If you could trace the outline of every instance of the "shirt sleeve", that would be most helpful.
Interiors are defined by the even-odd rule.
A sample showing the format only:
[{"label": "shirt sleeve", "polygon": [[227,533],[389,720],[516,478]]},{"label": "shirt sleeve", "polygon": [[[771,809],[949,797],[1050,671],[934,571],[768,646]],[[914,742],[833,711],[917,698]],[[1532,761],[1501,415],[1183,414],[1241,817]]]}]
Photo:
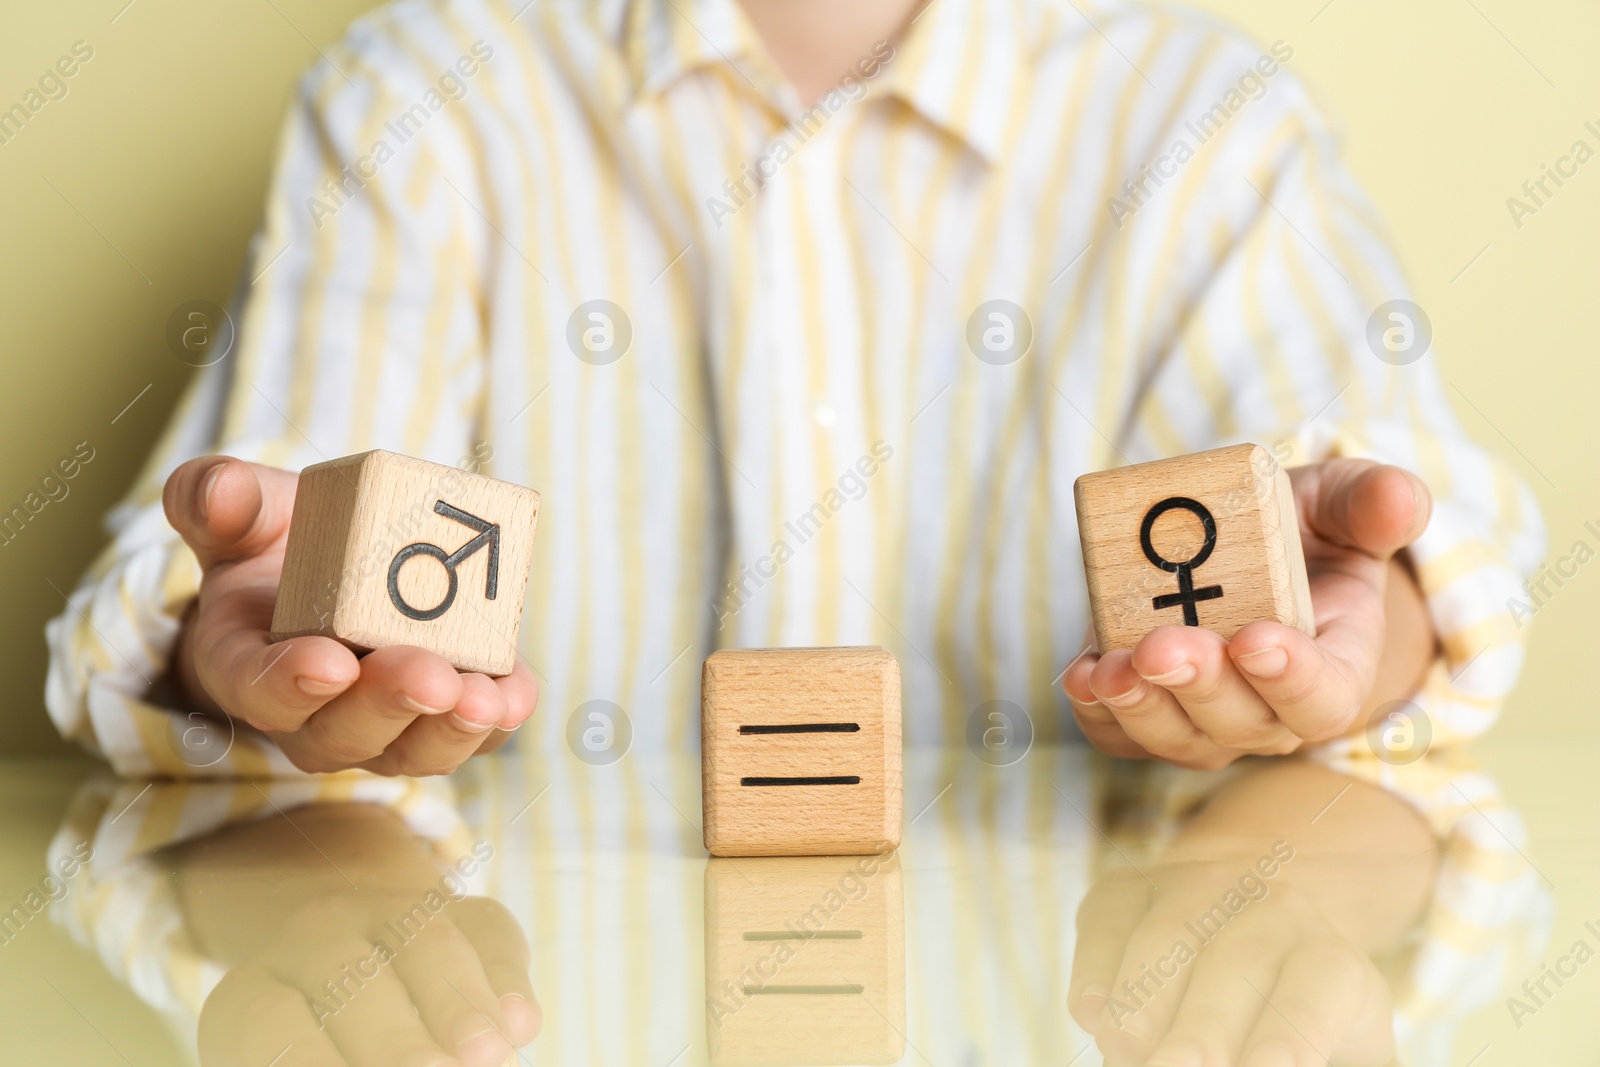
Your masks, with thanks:
[{"label": "shirt sleeve", "polygon": [[[1481,734],[1491,725],[1522,667],[1526,621],[1508,610],[1544,553],[1544,532],[1536,498],[1512,467],[1465,433],[1452,408],[1478,416],[1481,404],[1444,379],[1425,311],[1418,306],[1373,209],[1339,159],[1337,140],[1301,84],[1282,72],[1260,100],[1250,101],[1197,153],[1148,196],[1114,239],[1124,242],[1136,291],[1122,298],[1140,317],[1127,328],[1144,339],[1125,428],[1125,458],[1138,461],[1249,440],[1263,445],[1286,467],[1337,457],[1365,457],[1407,468],[1422,477],[1434,494],[1433,520],[1409,552],[1443,651],[1414,699],[1439,745]],[[1334,746],[1367,746],[1357,739],[1334,742]]]},{"label": "shirt sleeve", "polygon": [[[236,327],[231,348],[196,376],[134,488],[106,520],[112,540],[48,627],[48,711],[60,731],[128,775],[216,776],[298,774],[277,747],[242,724],[216,724],[178,710],[162,683],[181,622],[200,585],[197,562],[163,516],[160,489],[173,468],[193,457],[215,452],[288,469],[378,447],[453,464],[467,454],[478,423],[485,377],[479,292],[487,246],[475,205],[483,202],[465,105],[441,97],[405,43],[375,30],[351,39],[302,80],[282,132],[262,230],[255,240],[232,314]],[[431,109],[422,126],[395,128],[394,121],[418,108]]]}]

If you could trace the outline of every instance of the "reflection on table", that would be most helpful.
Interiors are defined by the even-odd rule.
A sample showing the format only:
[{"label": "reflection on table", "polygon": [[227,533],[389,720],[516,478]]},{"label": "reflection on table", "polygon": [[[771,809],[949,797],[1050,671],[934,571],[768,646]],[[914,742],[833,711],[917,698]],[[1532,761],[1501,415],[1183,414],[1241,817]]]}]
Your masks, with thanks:
[{"label": "reflection on table", "polygon": [[705,874],[705,969],[708,1049],[716,1067],[784,1067],[897,1063],[905,1053],[906,1000],[904,891],[898,856],[709,859]]},{"label": "reflection on table", "polygon": [[[1252,761],[1215,775],[1109,761],[1079,748],[1041,746],[1010,767],[989,766],[964,750],[907,751],[907,836],[898,854],[863,858],[708,860],[699,844],[697,759],[633,754],[609,766],[513,754],[477,761],[449,781],[413,782],[350,776],[301,782],[167,783],[91,781],[76,799],[46,862],[92,847],[92,858],[53,912],[138,995],[168,1018],[206,1065],[394,1064],[464,1042],[460,1063],[724,1064],[1136,1062],[1197,1019],[1226,1020],[1238,1048],[1302,1001],[1329,1007],[1323,1029],[1278,1027],[1293,1050],[1341,1063],[1449,1064],[1458,1021],[1524,978],[1549,905],[1517,819],[1487,777],[1466,764],[1426,759],[1410,766]],[[525,972],[521,1002],[500,999]]]}]

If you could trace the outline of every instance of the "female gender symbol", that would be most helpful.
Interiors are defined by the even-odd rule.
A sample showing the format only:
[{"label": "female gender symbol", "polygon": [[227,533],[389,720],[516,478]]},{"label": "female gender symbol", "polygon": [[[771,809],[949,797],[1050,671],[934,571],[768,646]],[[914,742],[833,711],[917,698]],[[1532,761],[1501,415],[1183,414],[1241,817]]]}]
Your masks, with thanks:
[{"label": "female gender symbol", "polygon": [[[1171,497],[1156,504],[1144,515],[1140,537],[1143,552],[1152,564],[1163,570],[1177,573],[1180,592],[1153,597],[1153,605],[1157,610],[1182,605],[1185,626],[1200,626],[1196,606],[1199,601],[1220,598],[1224,592],[1219,584],[1195,590],[1192,572],[1208,559],[1216,544],[1216,525],[1212,514],[1199,502],[1187,497]],[[1181,562],[1170,561],[1159,555],[1152,544],[1151,536],[1155,520],[1169,510],[1187,510],[1201,521],[1204,531],[1204,545],[1191,559]]]}]

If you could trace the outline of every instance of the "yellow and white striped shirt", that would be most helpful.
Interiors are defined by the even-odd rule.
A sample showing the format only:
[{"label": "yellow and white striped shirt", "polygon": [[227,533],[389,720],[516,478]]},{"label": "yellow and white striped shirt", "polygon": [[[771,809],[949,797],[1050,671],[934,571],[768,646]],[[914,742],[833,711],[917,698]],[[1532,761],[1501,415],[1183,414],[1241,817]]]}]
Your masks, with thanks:
[{"label": "yellow and white striped shirt", "polygon": [[[1482,732],[1522,664],[1520,633],[1504,606],[1543,552],[1540,519],[1527,487],[1456,425],[1432,355],[1401,366],[1378,357],[1368,339],[1373,311],[1408,292],[1373,211],[1337,160],[1335,138],[1294,73],[1291,44],[1259,48],[1194,15],[1055,0],[932,0],[899,41],[870,50],[814,108],[801,107],[734,0],[404,0],[365,16],[304,80],[287,122],[232,353],[200,374],[130,499],[111,516],[115,539],[50,629],[49,707],[59,726],[128,773],[197,773],[171,745],[174,718],[151,694],[198,578],[193,559],[161,517],[159,485],[181,460],[212,450],[289,468],[378,446],[447,463],[488,455],[487,473],[541,490],[544,502],[522,643],[545,694],[522,745],[557,746],[575,706],[599,698],[626,709],[636,746],[693,746],[700,660],[716,646],[882,643],[902,659],[910,742],[958,737],[972,708],[995,698],[1061,713],[1035,725],[1043,739],[1071,730],[1055,678],[1079,645],[1087,616],[1070,486],[1081,472],[1254,439],[1292,465],[1336,454],[1373,456],[1418,471],[1438,494],[1433,524],[1412,552],[1445,648],[1419,699],[1439,741]],[[273,746],[243,735],[205,774],[293,773]]]}]

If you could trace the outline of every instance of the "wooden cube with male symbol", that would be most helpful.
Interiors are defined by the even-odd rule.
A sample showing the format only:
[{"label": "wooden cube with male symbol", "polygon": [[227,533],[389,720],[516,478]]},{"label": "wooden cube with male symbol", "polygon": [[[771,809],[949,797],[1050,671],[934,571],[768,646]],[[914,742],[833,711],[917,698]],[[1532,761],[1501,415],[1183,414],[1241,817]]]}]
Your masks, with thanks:
[{"label": "wooden cube with male symbol", "polygon": [[379,450],[308,466],[300,474],[272,627],[272,640],[316,634],[332,637],[360,652],[391,645],[413,645],[436,652],[461,670],[503,677],[514,668],[540,496],[530,489],[455,468]]}]

